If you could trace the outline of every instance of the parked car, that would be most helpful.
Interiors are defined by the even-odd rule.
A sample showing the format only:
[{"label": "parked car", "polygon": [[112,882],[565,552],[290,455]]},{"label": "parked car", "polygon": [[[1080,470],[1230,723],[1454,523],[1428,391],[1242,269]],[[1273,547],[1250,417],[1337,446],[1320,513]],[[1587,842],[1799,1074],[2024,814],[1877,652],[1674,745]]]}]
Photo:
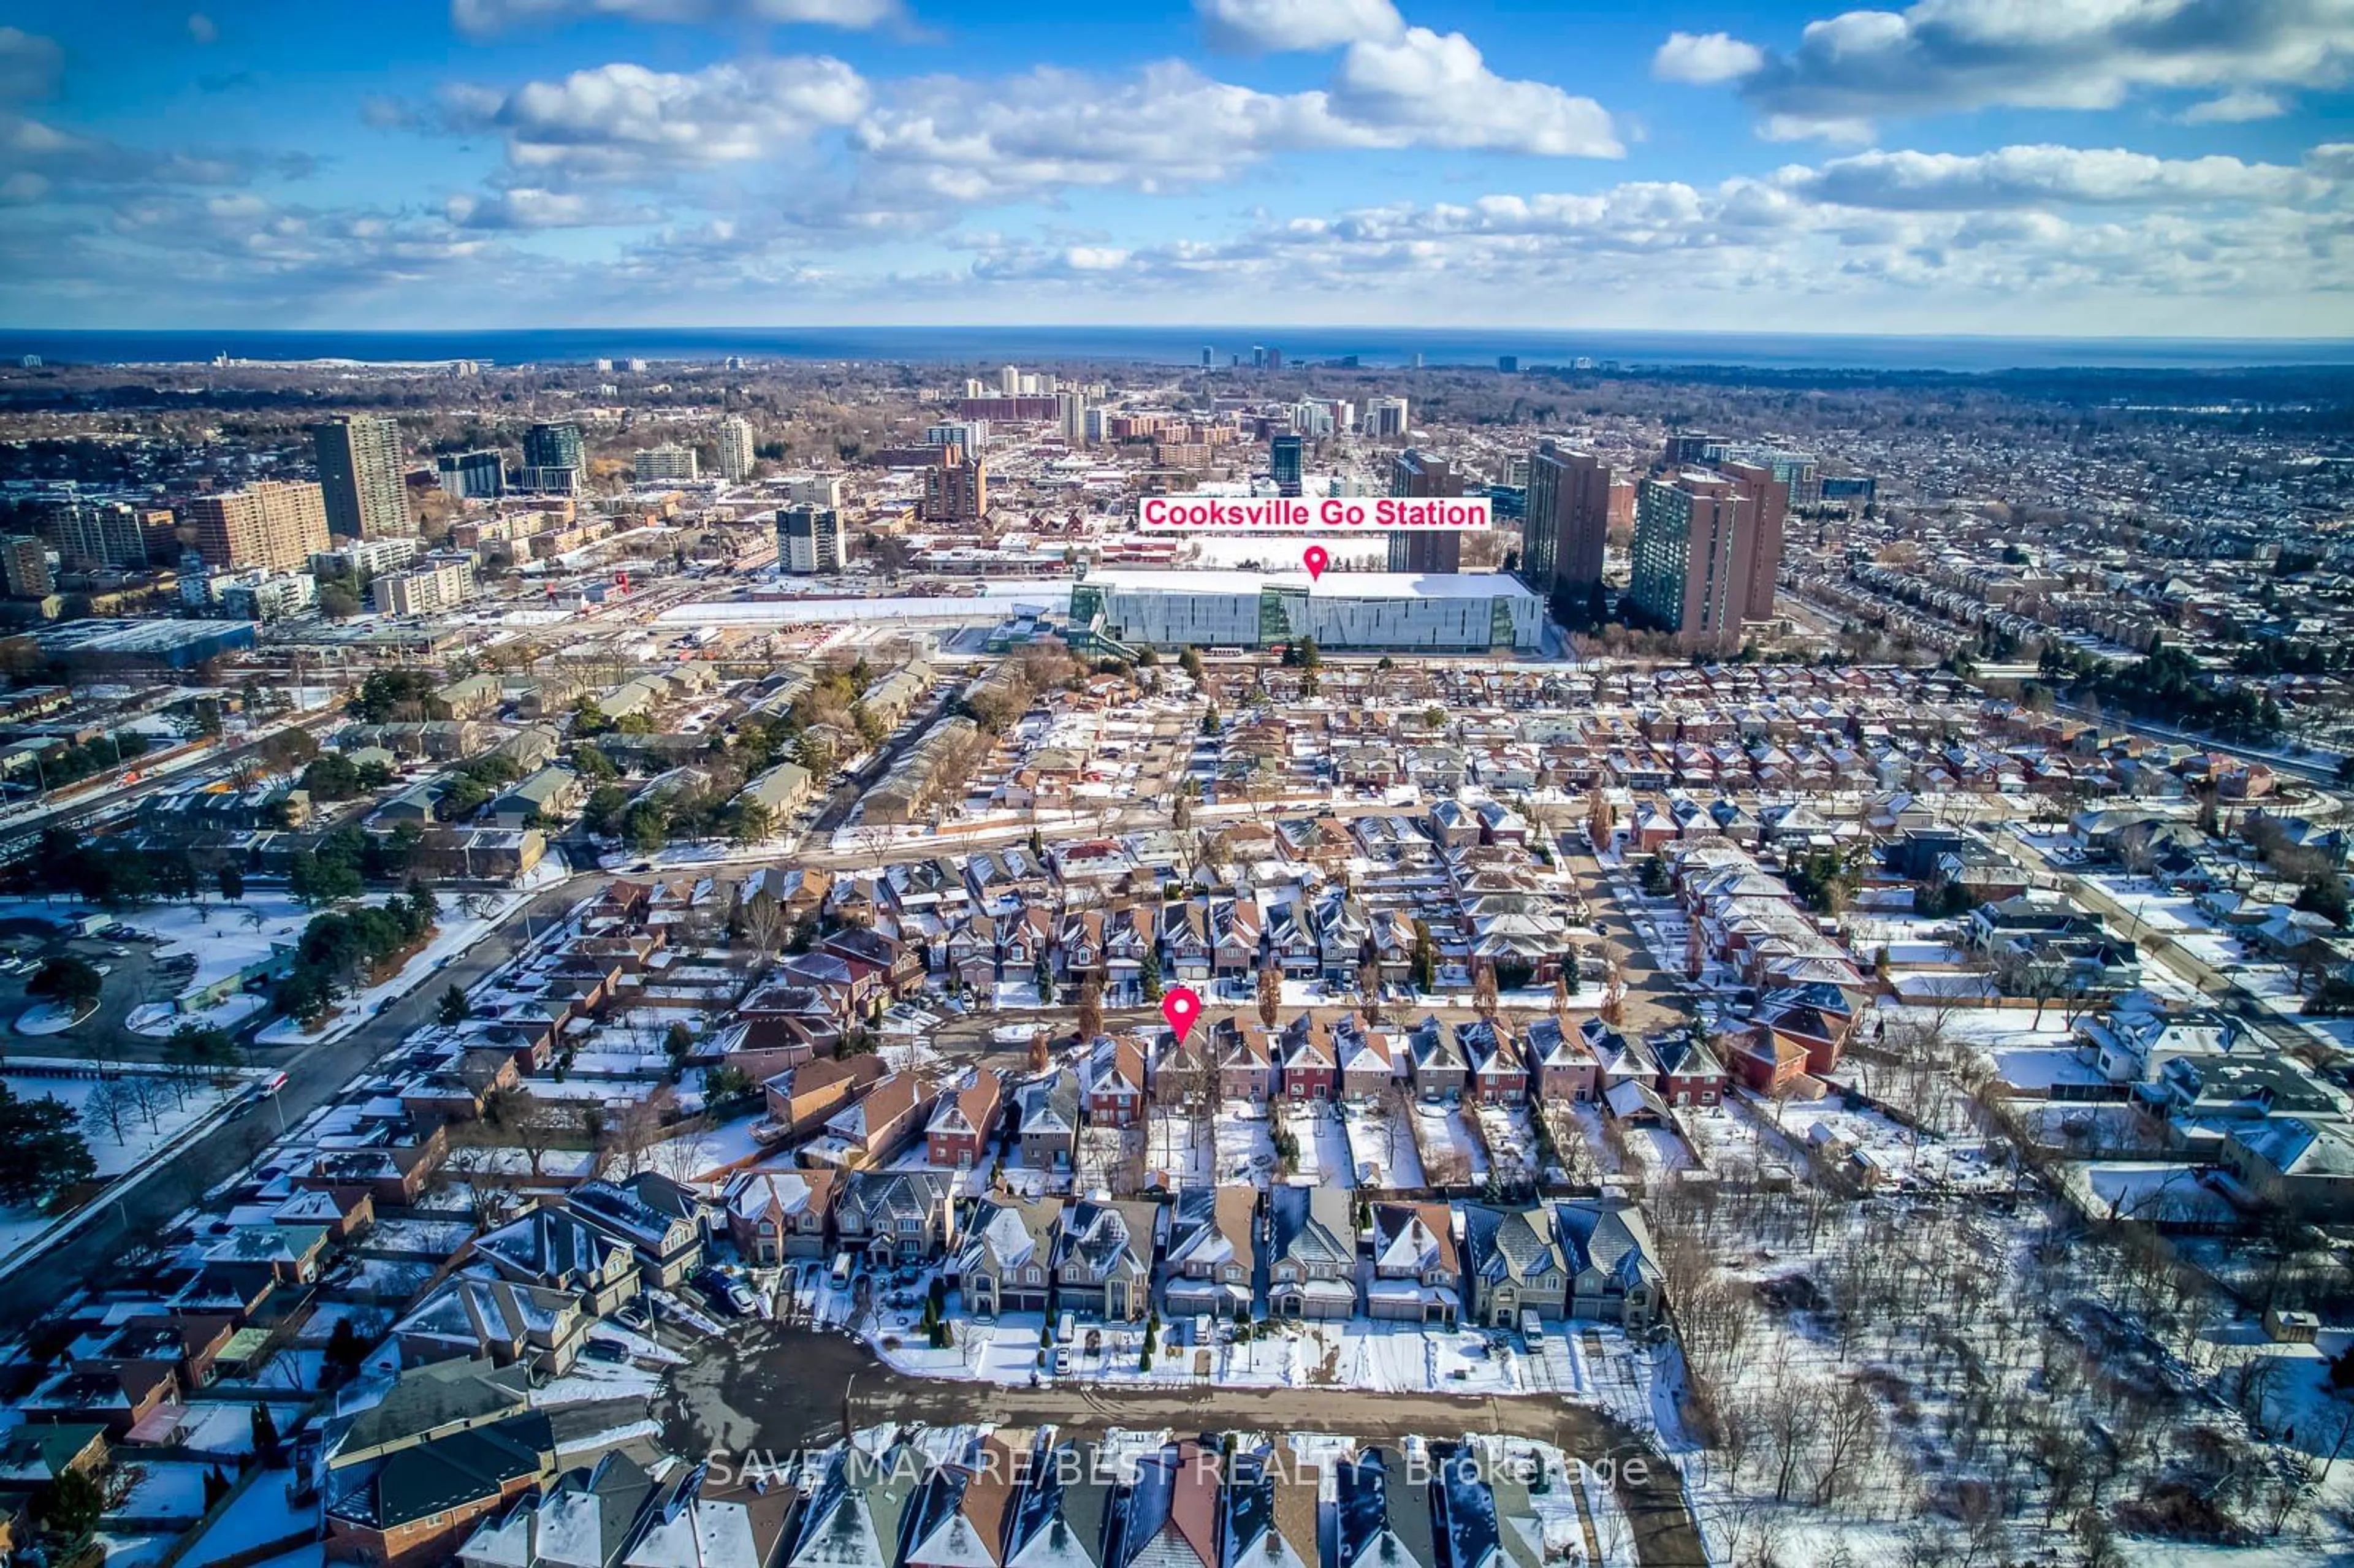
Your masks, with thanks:
[{"label": "parked car", "polygon": [[603,1336],[590,1336],[585,1342],[582,1353],[590,1359],[608,1362],[620,1363],[628,1361],[631,1356],[631,1349],[622,1341]]}]

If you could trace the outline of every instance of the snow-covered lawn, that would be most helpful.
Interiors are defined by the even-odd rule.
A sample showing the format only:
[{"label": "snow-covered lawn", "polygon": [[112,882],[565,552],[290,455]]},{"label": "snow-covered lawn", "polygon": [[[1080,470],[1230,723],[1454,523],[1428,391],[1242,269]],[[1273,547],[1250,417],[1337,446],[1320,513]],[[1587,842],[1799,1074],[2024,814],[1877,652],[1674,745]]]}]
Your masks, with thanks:
[{"label": "snow-covered lawn", "polygon": [[[1468,1108],[1478,1119],[1492,1164],[1500,1180],[1510,1182],[1535,1180],[1538,1157],[1528,1109],[1523,1106],[1480,1105]],[[1681,1158],[1689,1164],[1688,1151]]]},{"label": "snow-covered lawn", "polygon": [[1343,1107],[1344,1124],[1352,1160],[1363,1186],[1409,1188],[1423,1186],[1424,1175],[1410,1126],[1384,1102],[1349,1104]]},{"label": "snow-covered lawn", "polygon": [[2197,1219],[2233,1220],[2238,1214],[2226,1199],[2197,1179],[2197,1169],[2185,1163],[2158,1160],[2073,1162],[2063,1167],[2062,1179],[2093,1215],[2148,1220]]},{"label": "snow-covered lawn", "polygon": [[[114,1176],[135,1166],[151,1152],[175,1140],[200,1123],[222,1111],[227,1097],[209,1085],[129,1068],[111,1078],[51,1076],[14,1073],[0,1074],[0,1079],[19,1100],[53,1097],[75,1110],[101,1176]],[[120,1108],[120,1116],[102,1113],[102,1102],[112,1099]]]},{"label": "snow-covered lawn", "polygon": [[1266,1108],[1244,1100],[1225,1100],[1215,1120],[1215,1177],[1220,1182],[1265,1182],[1276,1167],[1270,1138],[1270,1128]]},{"label": "snow-covered lawn", "polygon": [[203,1483],[209,1466],[193,1461],[161,1460],[143,1457],[125,1467],[134,1472],[129,1496],[110,1512],[113,1516],[142,1520],[180,1520],[193,1521],[204,1512]]},{"label": "snow-covered lawn", "polygon": [[1189,1107],[1155,1106],[1147,1110],[1145,1164],[1148,1171],[1166,1172],[1173,1182],[1180,1185],[1211,1184],[1216,1181],[1214,1148],[1204,1142],[1203,1118]]},{"label": "snow-covered lawn", "polygon": [[[1230,1341],[1231,1324],[1214,1323],[1211,1345],[1192,1344],[1190,1319],[1165,1323],[1150,1370],[1141,1365],[1146,1325],[1081,1321],[1064,1378],[1086,1383],[1182,1384],[1210,1381],[1235,1386],[1342,1386],[1393,1393],[1426,1392],[1508,1395],[1554,1388],[1542,1357],[1532,1355],[1517,1335],[1477,1330],[1458,1330],[1354,1318],[1343,1320],[1260,1325],[1246,1344]],[[1019,1384],[1051,1380],[1052,1351],[1040,1362],[1043,1314],[1012,1312],[988,1323],[965,1319],[952,1297],[955,1345],[937,1350],[922,1343],[920,1335],[894,1329],[877,1352],[896,1369],[923,1375]]]},{"label": "snow-covered lawn", "polygon": [[1298,1159],[1288,1180],[1293,1184],[1352,1188],[1359,1183],[1346,1131],[1336,1107],[1323,1101],[1288,1107],[1285,1121],[1298,1143]]},{"label": "snow-covered lawn", "polygon": [[1489,1160],[1465,1119],[1465,1109],[1458,1103],[1416,1099],[1412,1102],[1419,1156],[1428,1181],[1444,1184],[1483,1181],[1488,1173]]},{"label": "snow-covered lawn", "polygon": [[346,999],[337,1012],[314,1031],[302,1032],[290,1020],[279,1019],[260,1031],[256,1039],[266,1044],[309,1044],[340,1037],[372,1015],[385,1002],[403,995],[432,976],[447,962],[467,954],[493,928],[546,887],[562,880],[567,872],[560,857],[551,853],[522,883],[501,895],[480,918],[463,912],[453,899],[444,898],[434,938],[395,975]]}]

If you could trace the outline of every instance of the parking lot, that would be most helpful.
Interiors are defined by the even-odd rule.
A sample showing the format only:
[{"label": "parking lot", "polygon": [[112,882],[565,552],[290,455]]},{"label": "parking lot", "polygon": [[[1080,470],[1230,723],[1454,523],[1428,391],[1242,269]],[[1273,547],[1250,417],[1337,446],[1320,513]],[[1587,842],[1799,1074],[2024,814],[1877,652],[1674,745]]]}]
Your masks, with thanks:
[{"label": "parking lot", "polygon": [[[159,966],[154,957],[155,943],[134,933],[127,939],[59,936],[54,926],[28,918],[0,922],[0,1028],[5,1049],[18,1054],[67,1054],[135,1061],[161,1059],[163,1042],[127,1031],[122,1022],[133,1007],[174,994],[195,962],[192,955],[174,965]],[[48,959],[63,953],[80,958],[101,971],[102,989],[96,1012],[60,1034],[27,1037],[14,1033],[15,1020],[42,1000],[27,994],[27,987]]]}]

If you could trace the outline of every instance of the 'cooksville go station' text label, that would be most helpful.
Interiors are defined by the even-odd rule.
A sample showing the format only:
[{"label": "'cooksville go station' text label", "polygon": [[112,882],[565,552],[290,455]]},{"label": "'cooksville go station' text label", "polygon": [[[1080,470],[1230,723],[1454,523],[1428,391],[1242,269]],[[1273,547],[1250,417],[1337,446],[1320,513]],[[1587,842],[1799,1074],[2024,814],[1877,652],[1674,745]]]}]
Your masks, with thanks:
[{"label": "'cooksville go station' text label", "polygon": [[1491,504],[1488,497],[1438,498],[1280,498],[1225,499],[1156,495],[1140,500],[1138,520],[1143,529],[1251,533],[1271,530],[1329,530],[1487,529],[1492,525]]}]

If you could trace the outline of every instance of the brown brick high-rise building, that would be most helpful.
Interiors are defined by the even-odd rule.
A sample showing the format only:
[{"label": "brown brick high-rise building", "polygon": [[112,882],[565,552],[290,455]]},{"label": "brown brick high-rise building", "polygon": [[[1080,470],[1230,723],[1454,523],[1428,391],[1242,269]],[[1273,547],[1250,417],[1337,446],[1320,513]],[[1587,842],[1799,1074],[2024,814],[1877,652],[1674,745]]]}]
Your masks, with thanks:
[{"label": "brown brick high-rise building", "polygon": [[924,522],[967,523],[979,521],[988,512],[986,460],[972,458],[925,470],[920,515]]},{"label": "brown brick high-rise building", "polygon": [[1789,487],[1776,479],[1772,470],[1752,463],[1730,461],[1718,464],[1718,471],[1730,478],[1753,514],[1749,557],[1740,569],[1747,592],[1743,615],[1751,621],[1771,620],[1779,565],[1782,556]]},{"label": "brown brick high-rise building", "polygon": [[[1387,567],[1390,572],[1450,576],[1460,572],[1460,535],[1453,531],[1405,529],[1389,532]],[[1464,480],[1447,460],[1408,447],[1392,460],[1389,493],[1394,498],[1447,498],[1464,495]]]},{"label": "brown brick high-rise building", "polygon": [[327,551],[330,542],[324,497],[319,483],[260,482],[238,491],[193,498],[186,513],[196,530],[198,552],[207,567],[217,570],[260,567],[281,571],[305,568],[311,554]]},{"label": "brown brick high-rise building", "polygon": [[1610,468],[1593,454],[1568,450],[1546,440],[1531,458],[1521,564],[1522,579],[1535,592],[1581,618],[1602,582],[1605,544],[1610,523],[1613,484]]},{"label": "brown brick high-rise building", "polygon": [[1646,479],[1639,489],[1629,602],[1646,624],[1674,635],[1678,647],[1687,652],[1729,653],[1740,649],[1744,622],[1763,576],[1765,601],[1770,611],[1773,580],[1780,564],[1778,520],[1770,551],[1759,527],[1763,499],[1744,482],[1710,471],[1687,469],[1667,479]]}]

